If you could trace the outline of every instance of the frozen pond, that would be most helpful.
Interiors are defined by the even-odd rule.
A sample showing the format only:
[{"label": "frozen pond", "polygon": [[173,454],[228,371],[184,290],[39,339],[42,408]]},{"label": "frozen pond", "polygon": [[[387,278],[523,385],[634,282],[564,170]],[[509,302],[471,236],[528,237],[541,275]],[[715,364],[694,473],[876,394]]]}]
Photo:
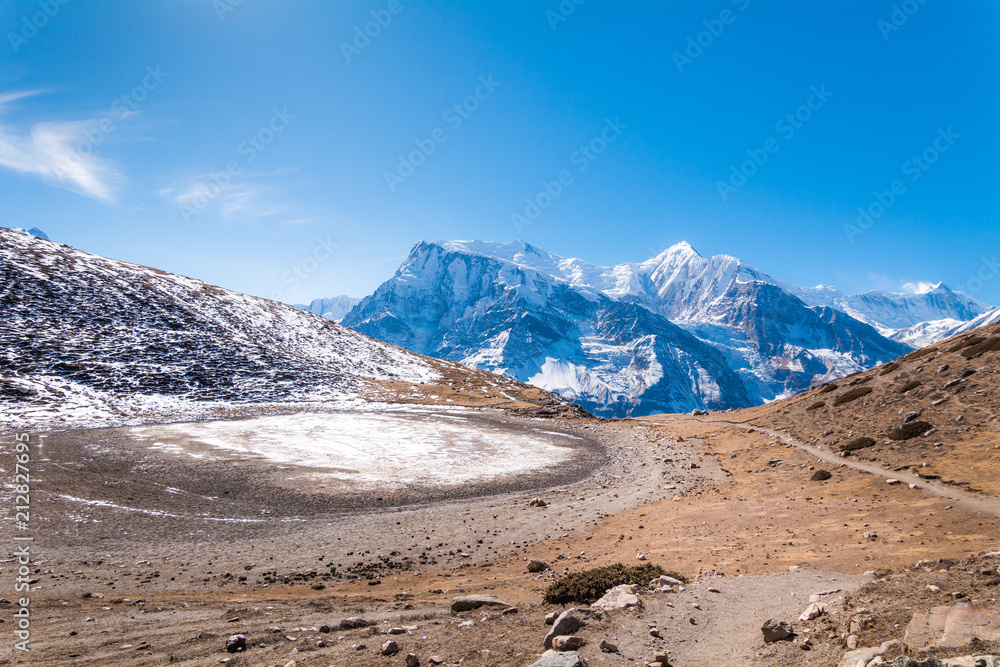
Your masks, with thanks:
[{"label": "frozen pond", "polygon": [[170,424],[128,429],[149,449],[184,457],[211,459],[247,459],[303,469],[362,486],[449,485],[484,481],[495,477],[517,475],[568,462],[580,454],[577,437],[537,428],[511,428],[474,418],[464,410],[439,411],[414,409],[386,412],[301,413],[234,420]]}]

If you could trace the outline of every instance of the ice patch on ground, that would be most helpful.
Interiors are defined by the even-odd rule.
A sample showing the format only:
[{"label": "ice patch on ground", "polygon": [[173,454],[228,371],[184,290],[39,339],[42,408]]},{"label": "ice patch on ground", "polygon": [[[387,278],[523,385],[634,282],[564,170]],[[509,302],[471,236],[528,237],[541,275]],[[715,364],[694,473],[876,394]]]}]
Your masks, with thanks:
[{"label": "ice patch on ground", "polygon": [[309,413],[267,416],[248,419],[171,424],[132,428],[129,432],[153,449],[177,455],[218,458],[241,457],[265,459],[276,464],[295,466],[362,486],[382,488],[412,485],[455,485],[530,472],[569,461],[577,455],[571,444],[571,436],[553,432],[538,435],[522,433],[456,421],[453,415],[442,415],[423,410],[372,412]]}]

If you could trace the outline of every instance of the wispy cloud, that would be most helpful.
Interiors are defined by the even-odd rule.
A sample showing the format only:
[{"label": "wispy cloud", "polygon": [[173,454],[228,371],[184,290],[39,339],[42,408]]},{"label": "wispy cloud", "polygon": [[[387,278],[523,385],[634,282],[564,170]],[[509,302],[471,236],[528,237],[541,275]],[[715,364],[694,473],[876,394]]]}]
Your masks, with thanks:
[{"label": "wispy cloud", "polygon": [[[102,118],[84,120],[35,123],[28,131],[0,122],[0,165],[22,173],[35,175],[56,185],[108,202],[113,202],[117,188],[125,179],[114,163],[93,155],[91,144],[88,151],[78,151],[78,146],[87,142],[86,133],[97,128]],[[44,92],[43,89],[0,94],[0,116],[10,102]]]}]

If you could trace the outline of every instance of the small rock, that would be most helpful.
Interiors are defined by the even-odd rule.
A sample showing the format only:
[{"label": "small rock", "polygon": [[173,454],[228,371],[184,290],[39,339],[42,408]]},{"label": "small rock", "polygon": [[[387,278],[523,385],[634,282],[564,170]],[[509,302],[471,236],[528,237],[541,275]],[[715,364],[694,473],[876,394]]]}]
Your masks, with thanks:
[{"label": "small rock", "polygon": [[375,622],[359,617],[350,617],[340,621],[338,625],[338,629],[347,630],[368,627],[375,625]]},{"label": "small rock", "polygon": [[912,411],[905,414],[903,419],[904,423],[910,422],[916,419],[922,415],[922,411]]},{"label": "small rock", "polygon": [[636,560],[643,561],[647,560],[645,554],[641,553],[637,553],[636,558]]},{"label": "small rock", "polygon": [[587,625],[592,620],[601,620],[604,616],[603,612],[598,609],[576,607],[568,609],[560,614],[554,622],[551,629],[544,639],[544,645],[545,649],[551,649],[554,638],[558,636],[571,635]]},{"label": "small rock", "polygon": [[399,652],[400,648],[396,642],[392,640],[387,640],[382,646],[380,650],[380,655],[387,656],[394,655]]},{"label": "small rock", "polygon": [[601,651],[607,653],[611,653],[615,654],[619,653],[619,649],[616,645],[612,644],[605,639],[601,641],[599,646]]},{"label": "small rock", "polygon": [[658,628],[654,627],[655,628],[650,628],[648,632],[649,632],[650,636],[657,638],[661,638],[661,632]]},{"label": "small rock", "polygon": [[850,634],[856,635],[861,632],[874,626],[874,620],[870,615],[863,613],[858,613],[850,620],[849,630]]},{"label": "small rock", "polygon": [[454,597],[451,606],[451,612],[456,613],[477,609],[484,606],[501,606],[505,608],[511,607],[512,605],[495,596],[489,595],[469,595]]},{"label": "small rock", "polygon": [[242,652],[246,650],[246,639],[245,635],[240,634],[236,634],[229,637],[226,641],[225,646],[225,650],[230,653]]},{"label": "small rock", "polygon": [[535,662],[528,667],[586,667],[586,663],[574,652],[561,652],[548,650]]},{"label": "small rock", "polygon": [[324,634],[332,632],[331,631],[331,627],[328,625],[323,624],[319,628],[319,632]]},{"label": "small rock", "polygon": [[654,588],[665,586],[681,586],[685,583],[670,576],[662,575],[659,577],[651,581],[650,586]]},{"label": "small rock", "polygon": [[535,497],[527,504],[531,507],[546,507],[548,503],[540,498]]},{"label": "small rock", "polygon": [[428,664],[435,665],[439,665],[444,663],[444,660],[440,657],[436,655],[430,655],[427,660]]},{"label": "small rock", "polygon": [[790,625],[783,621],[779,622],[769,618],[762,626],[761,629],[765,643],[773,643],[788,638],[792,633],[792,629]]},{"label": "small rock", "polygon": [[419,667],[420,663],[418,658],[415,654],[409,653],[405,659],[405,663],[406,667]]},{"label": "small rock", "polygon": [[827,609],[827,605],[817,602],[812,602],[799,617],[799,621],[810,621],[824,614]]},{"label": "small rock", "polygon": [[562,652],[567,651],[574,651],[583,646],[585,642],[582,637],[570,635],[568,636],[557,636],[553,638],[552,647],[554,650]]},{"label": "small rock", "polygon": [[614,587],[605,593],[605,595],[591,605],[591,608],[607,610],[616,610],[640,606],[640,601],[636,593],[636,586],[627,584]]},{"label": "small rock", "polygon": [[390,628],[387,632],[387,634],[392,635],[401,635],[406,633],[405,629],[399,627]]},{"label": "small rock", "polygon": [[816,470],[810,478],[811,481],[823,481],[828,480],[832,478],[832,473],[826,470],[820,469],[821,470]]},{"label": "small rock", "polygon": [[900,480],[894,478],[886,479],[886,483],[890,485],[896,485],[900,484]]},{"label": "small rock", "polygon": [[535,573],[542,572],[549,569],[549,565],[546,563],[540,560],[533,558],[529,560],[527,567],[528,572]]},{"label": "small rock", "polygon": [[505,609],[500,613],[503,615],[509,615],[518,613],[518,608],[516,607],[510,607]]},{"label": "small rock", "polygon": [[559,616],[561,612],[551,612],[545,616],[544,621],[546,625],[552,625]]},{"label": "small rock", "polygon": [[856,649],[858,643],[858,639],[857,635],[852,634],[847,637],[846,644],[847,649],[852,651]]}]

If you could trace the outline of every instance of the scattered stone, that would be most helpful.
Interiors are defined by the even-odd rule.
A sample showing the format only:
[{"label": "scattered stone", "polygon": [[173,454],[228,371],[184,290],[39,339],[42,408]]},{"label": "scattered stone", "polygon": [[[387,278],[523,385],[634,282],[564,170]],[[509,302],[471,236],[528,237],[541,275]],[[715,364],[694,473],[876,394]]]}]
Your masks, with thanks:
[{"label": "scattered stone", "polygon": [[552,647],[554,650],[562,652],[567,651],[574,651],[582,647],[585,643],[584,639],[578,636],[572,635],[554,636],[552,643]]},{"label": "scattered stone", "polygon": [[529,501],[528,505],[531,507],[546,507],[548,503],[540,498],[536,497]]},{"label": "scattered stone", "polygon": [[650,587],[654,588],[666,586],[681,586],[685,583],[673,577],[662,575],[650,582]]},{"label": "scattered stone", "polygon": [[645,554],[641,553],[637,553],[636,558],[636,559],[640,561],[644,561],[647,559],[646,558]]},{"label": "scattered stone", "polygon": [[240,634],[236,634],[229,637],[226,641],[225,646],[225,650],[230,653],[244,652],[247,646],[245,635]]},{"label": "scattered stone", "polygon": [[848,650],[853,650],[857,649],[858,639],[857,635],[852,634],[847,637],[846,644]]},{"label": "scattered stone", "polygon": [[337,627],[341,630],[347,630],[368,627],[375,625],[375,622],[359,617],[350,617],[340,621]]},{"label": "scattered stone", "polygon": [[725,576],[724,574],[713,569],[709,568],[699,568],[695,578],[695,583],[699,583],[705,580]]},{"label": "scattered stone", "polygon": [[409,653],[405,659],[405,663],[406,667],[419,667],[420,663],[418,658],[415,654]]},{"label": "scattered stone", "polygon": [[827,605],[819,602],[812,602],[799,617],[799,621],[810,621],[824,614],[827,610]]},{"label": "scattered stone", "polygon": [[899,479],[891,478],[886,480],[886,483],[890,485],[897,485],[901,483]]},{"label": "scattered stone", "polygon": [[544,621],[546,625],[552,625],[561,613],[559,612],[551,612],[545,616]]},{"label": "scattered stone", "polygon": [[792,627],[787,623],[783,621],[779,622],[769,618],[762,626],[761,629],[765,643],[771,643],[786,639],[792,635]]},{"label": "scattered stone", "polygon": [[661,638],[661,632],[659,628],[653,627],[654,628],[650,628],[648,632],[649,632],[650,636],[657,638]]},{"label": "scattered stone", "polygon": [[640,606],[640,601],[636,593],[636,585],[623,584],[614,587],[605,593],[605,595],[591,605],[592,608],[606,610],[616,610]]},{"label": "scattered stone", "polygon": [[508,607],[501,612],[502,615],[510,615],[515,614],[519,611],[517,607]]},{"label": "scattered stone", "polygon": [[554,638],[558,636],[571,635],[587,625],[592,620],[601,620],[605,614],[599,609],[576,607],[568,609],[559,615],[553,624],[551,629],[544,639],[544,645],[545,649],[551,649]]},{"label": "scattered stone", "polygon": [[444,663],[444,660],[440,657],[436,655],[430,655],[427,660],[428,664],[435,665],[439,665]]},{"label": "scattered stone", "polygon": [[619,653],[619,649],[616,645],[612,644],[605,639],[601,641],[599,647],[602,652],[615,654]]},{"label": "scattered stone", "polygon": [[319,632],[324,634],[332,632],[331,631],[331,627],[328,625],[324,624],[319,627]]},{"label": "scattered stone", "polygon": [[870,539],[874,540],[878,537],[877,533],[873,532],[864,532],[863,534],[863,538],[866,539]]},{"label": "scattered stone", "polygon": [[903,419],[904,423],[908,423],[920,417],[923,411],[912,411],[905,413]]},{"label": "scattered stone", "polygon": [[952,606],[941,606],[933,608],[929,613],[915,613],[906,629],[904,641],[907,645],[915,647],[928,647],[955,648],[967,645],[977,640],[985,642],[1000,641],[1000,605],[987,606],[964,603]]},{"label": "scattered stone", "polygon": [[453,597],[451,608],[452,613],[457,613],[477,609],[484,606],[498,606],[508,608],[513,605],[495,596],[489,595],[469,595]]},{"label": "scattered stone", "polygon": [[380,651],[380,655],[387,656],[394,655],[399,652],[400,649],[397,643],[393,640],[388,640],[382,644]]},{"label": "scattered stone", "polygon": [[705,416],[709,414],[708,411],[699,409],[695,409],[691,412],[692,416]]},{"label": "scattered stone", "polygon": [[534,558],[529,560],[527,567],[528,572],[535,573],[542,572],[549,569],[549,565],[542,561]]},{"label": "scattered stone", "polygon": [[586,667],[586,663],[574,652],[561,652],[548,650],[535,662],[528,667]]},{"label": "scattered stone", "polygon": [[405,629],[399,627],[390,628],[387,632],[387,634],[392,635],[401,635],[406,633]]},{"label": "scattered stone", "polygon": [[815,471],[810,478],[811,481],[823,481],[831,479],[833,474],[826,470],[820,469]]}]

